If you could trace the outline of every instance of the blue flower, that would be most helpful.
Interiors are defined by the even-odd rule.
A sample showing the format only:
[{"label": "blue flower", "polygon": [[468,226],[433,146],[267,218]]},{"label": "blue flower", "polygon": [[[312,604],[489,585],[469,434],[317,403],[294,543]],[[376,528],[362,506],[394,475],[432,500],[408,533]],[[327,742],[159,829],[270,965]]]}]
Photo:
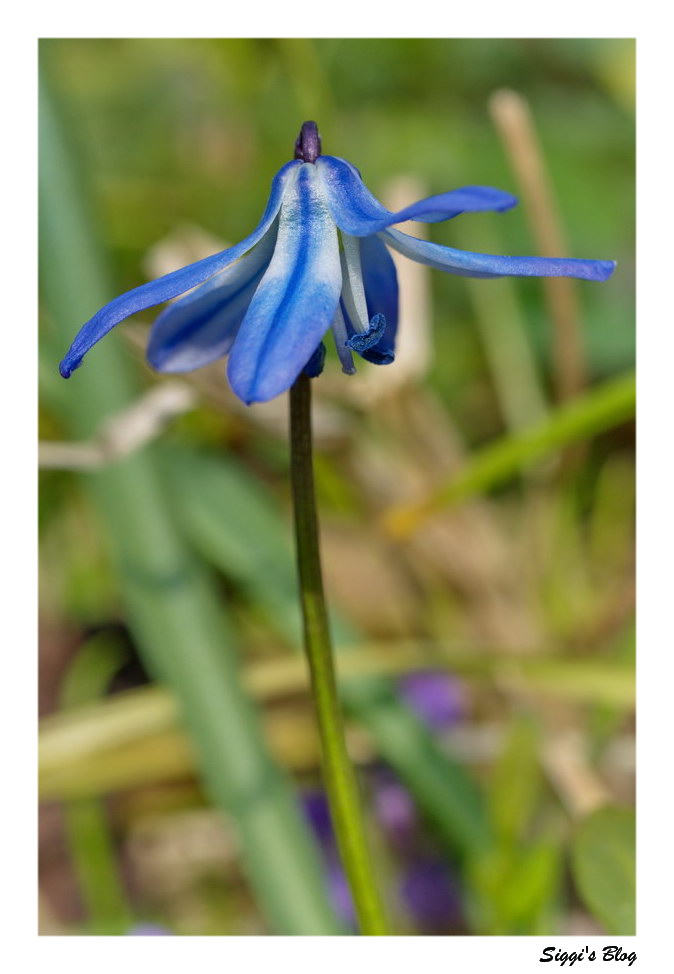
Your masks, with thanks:
[{"label": "blue flower", "polygon": [[398,285],[388,246],[414,260],[456,275],[486,278],[509,276],[562,276],[604,281],[613,273],[614,261],[582,260],[499,256],[467,252],[420,240],[391,227],[404,221],[441,222],[465,212],[508,210],[518,202],[512,195],[490,187],[468,186],[422,200],[392,214],[369,193],[357,169],[342,158],[320,155],[320,141],[315,123],[306,122],[296,143],[295,159],[282,167],[274,178],[268,203],[259,225],[240,243],[117,297],[94,315],[79,331],[59,369],[66,379],[80,365],[85,354],[118,323],[133,314],[185,294],[159,314],[150,335],[146,358],[160,372],[188,372],[228,355],[228,379],[235,394],[247,404],[271,399],[289,388],[303,370],[313,376],[321,372],[324,357],[323,336],[331,328],[344,373],[354,373],[352,352],[380,365],[393,362],[398,316]]}]

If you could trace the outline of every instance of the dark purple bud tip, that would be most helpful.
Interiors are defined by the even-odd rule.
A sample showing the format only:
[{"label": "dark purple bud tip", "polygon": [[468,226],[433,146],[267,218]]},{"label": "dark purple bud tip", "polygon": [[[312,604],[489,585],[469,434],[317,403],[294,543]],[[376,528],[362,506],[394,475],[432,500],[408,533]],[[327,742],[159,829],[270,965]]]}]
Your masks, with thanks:
[{"label": "dark purple bud tip", "polygon": [[295,144],[295,158],[300,159],[306,163],[314,163],[321,154],[321,141],[316,123],[312,121],[305,121],[302,126],[300,133]]}]

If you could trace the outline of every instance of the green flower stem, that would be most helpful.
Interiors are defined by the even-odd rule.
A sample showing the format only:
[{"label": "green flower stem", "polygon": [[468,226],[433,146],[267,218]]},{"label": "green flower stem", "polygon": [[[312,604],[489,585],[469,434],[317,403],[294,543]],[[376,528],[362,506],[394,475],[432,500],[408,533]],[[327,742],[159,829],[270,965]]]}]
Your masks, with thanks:
[{"label": "green flower stem", "polygon": [[384,935],[389,933],[381,899],[375,883],[360,803],[356,777],[346,749],[342,716],[338,697],[329,625],[323,587],[312,461],[311,400],[311,380],[302,373],[290,390],[291,475],[294,511],[297,558],[304,629],[304,641],[310,669],[312,691],[317,714],[322,748],[323,776],[338,844],[362,933],[366,935]]}]

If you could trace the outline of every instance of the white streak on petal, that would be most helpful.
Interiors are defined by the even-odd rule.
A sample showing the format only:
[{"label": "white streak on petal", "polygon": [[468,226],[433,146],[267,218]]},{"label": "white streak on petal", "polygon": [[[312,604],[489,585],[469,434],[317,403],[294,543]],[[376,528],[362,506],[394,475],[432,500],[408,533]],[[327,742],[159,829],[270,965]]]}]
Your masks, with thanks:
[{"label": "white streak on petal", "polygon": [[340,255],[342,264],[343,285],[342,296],[350,321],[357,332],[364,333],[369,329],[369,319],[363,282],[360,252],[360,241],[355,237],[342,233],[341,235],[343,250]]}]

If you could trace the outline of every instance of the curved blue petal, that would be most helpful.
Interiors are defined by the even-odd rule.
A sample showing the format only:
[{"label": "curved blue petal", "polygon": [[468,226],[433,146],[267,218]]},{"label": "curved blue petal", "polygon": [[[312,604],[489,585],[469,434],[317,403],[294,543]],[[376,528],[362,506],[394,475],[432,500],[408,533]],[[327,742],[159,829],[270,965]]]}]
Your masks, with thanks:
[{"label": "curved blue petal", "polygon": [[492,210],[503,211],[515,206],[518,200],[512,195],[490,187],[470,186],[430,197],[413,204],[395,213],[388,211],[368,190],[356,169],[347,162],[337,157],[321,156],[316,163],[325,187],[330,207],[337,225],[344,232],[354,236],[364,236],[371,235],[391,225],[409,220],[425,222],[438,222],[450,219],[464,212]]},{"label": "curved blue petal", "polygon": [[377,364],[389,364],[394,361],[399,312],[398,285],[395,265],[385,245],[377,236],[361,238],[361,261],[368,314],[370,319],[379,314],[384,314],[386,325],[383,335],[375,345],[361,354],[368,360]]},{"label": "curved blue petal", "polygon": [[273,257],[251,303],[236,337],[228,362],[228,377],[233,390],[246,403],[269,400],[284,391],[291,385],[308,362],[334,318],[342,283],[337,232],[323,193],[315,164],[303,163],[295,184],[288,187],[281,209],[277,242]]},{"label": "curved blue petal", "polygon": [[158,371],[176,373],[186,372],[205,366],[228,353],[251,300],[273,253],[277,232],[276,221],[262,239],[247,255],[217,273],[189,294],[172,304],[161,313],[152,327],[146,354],[149,364]]},{"label": "curved blue petal", "polygon": [[465,212],[483,212],[488,211],[505,212],[518,204],[518,199],[513,195],[492,187],[475,185],[470,185],[423,199],[396,213],[396,223],[408,220],[431,223],[444,221],[455,217]]},{"label": "curved blue petal", "polygon": [[169,300],[201,283],[243,255],[257,243],[270,227],[278,212],[291,176],[301,164],[297,159],[283,166],[274,178],[268,203],[260,223],[250,235],[239,243],[219,253],[203,259],[132,290],[116,298],[99,311],[80,329],[60,366],[61,375],[66,379],[79,367],[85,354],[118,323],[133,314]]},{"label": "curved blue petal", "polygon": [[515,257],[466,252],[415,238],[396,230],[388,229],[380,234],[381,239],[400,253],[418,262],[456,275],[480,278],[493,278],[507,276],[529,276],[570,277],[603,282],[610,277],[616,265],[616,261],[529,257]]}]

